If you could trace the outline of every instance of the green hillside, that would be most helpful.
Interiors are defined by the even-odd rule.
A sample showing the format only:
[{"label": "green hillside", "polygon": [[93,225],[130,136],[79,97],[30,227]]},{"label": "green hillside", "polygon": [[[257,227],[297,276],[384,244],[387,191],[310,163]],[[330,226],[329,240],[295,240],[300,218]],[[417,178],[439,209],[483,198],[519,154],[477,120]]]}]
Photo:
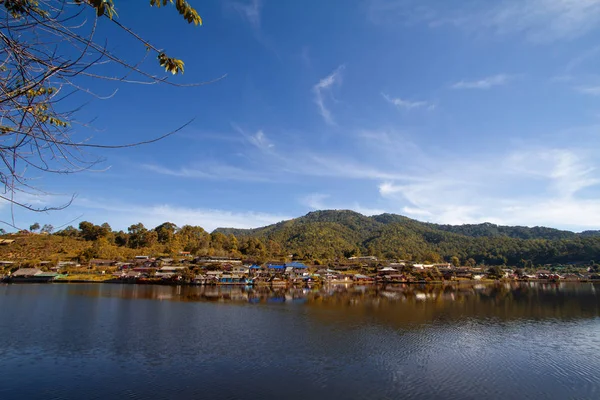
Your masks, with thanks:
[{"label": "green hillside", "polygon": [[489,223],[453,226],[425,223],[395,214],[385,214],[369,217],[347,210],[327,210],[312,212],[302,217],[256,229],[247,230],[220,228],[215,231],[225,234],[232,234],[239,238],[251,237],[265,241],[273,241],[288,251],[301,257],[332,258],[358,254],[418,261],[434,261],[449,260],[453,255],[464,261],[471,258],[478,263],[501,264],[506,263],[517,264],[529,261],[535,264],[581,262],[585,263],[600,259],[600,238],[595,230],[578,234],[573,232],[543,227],[501,226]]},{"label": "green hillside", "polygon": [[257,229],[240,229],[220,228],[210,233],[198,226],[177,226],[168,221],[154,228],[147,228],[141,223],[130,226],[126,231],[115,231],[107,224],[96,225],[87,221],[81,222],[78,228],[69,227],[50,235],[36,234],[8,235],[2,236],[15,242],[0,246],[0,258],[6,260],[61,260],[76,259],[83,263],[93,258],[129,259],[139,254],[158,256],[177,256],[182,250],[198,256],[233,256],[260,262],[271,260],[287,260],[291,254],[296,259],[326,262],[338,261],[354,256],[364,255],[375,256],[381,259],[398,259],[420,262],[458,261],[463,265],[483,264],[490,265],[514,265],[531,267],[535,265],[577,263],[592,265],[592,260],[600,260],[600,237],[597,230],[577,233],[542,227],[498,226],[490,223],[456,226],[425,223],[399,215],[385,214],[369,217],[347,210],[313,211],[304,216]]}]

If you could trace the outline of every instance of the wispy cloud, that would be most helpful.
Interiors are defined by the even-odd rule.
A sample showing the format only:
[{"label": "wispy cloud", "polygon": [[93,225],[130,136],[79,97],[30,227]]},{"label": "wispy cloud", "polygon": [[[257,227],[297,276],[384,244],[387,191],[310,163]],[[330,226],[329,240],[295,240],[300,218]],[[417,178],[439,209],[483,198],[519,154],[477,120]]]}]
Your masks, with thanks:
[{"label": "wispy cloud", "polygon": [[261,16],[262,0],[252,0],[248,3],[244,3],[236,2],[231,3],[231,7],[235,10],[251,24],[254,29],[259,29],[261,25]]},{"label": "wispy cloud", "polygon": [[274,147],[274,145],[267,137],[262,130],[258,130],[255,134],[250,136],[249,139],[252,144],[256,147],[260,149],[270,149]]},{"label": "wispy cloud", "polygon": [[318,107],[319,112],[327,124],[335,125],[335,122],[330,111],[325,104],[324,95],[330,92],[332,87],[336,84],[340,84],[342,79],[341,72],[345,69],[345,65],[342,64],[326,77],[320,80],[317,84],[313,86],[312,90],[314,94],[314,100]]},{"label": "wispy cloud", "polygon": [[507,84],[511,79],[510,75],[501,74],[496,75],[476,80],[463,80],[455,83],[450,86],[453,89],[489,89],[496,86],[501,86]]},{"label": "wispy cloud", "polygon": [[386,101],[400,109],[410,110],[418,108],[422,108],[426,107],[426,108],[431,110],[436,107],[432,104],[425,101],[413,101],[399,98],[395,98],[388,95],[384,93],[381,93],[383,97]]},{"label": "wispy cloud", "polygon": [[197,163],[187,167],[171,168],[155,164],[143,164],[139,166],[144,169],[158,174],[182,178],[213,180],[251,181],[254,182],[269,182],[273,179],[266,173],[253,171],[249,169],[211,162],[212,163],[199,164]]},{"label": "wispy cloud", "polygon": [[478,2],[463,2],[459,5],[453,2],[425,2],[417,0],[369,0],[368,16],[371,21],[377,24],[397,24],[399,20],[405,24],[423,24],[432,28],[455,27],[469,31],[486,31],[500,36],[521,35],[532,43],[549,43],[559,40],[569,40],[586,34],[598,28],[600,21],[600,0],[507,0],[495,2],[486,1]]},{"label": "wispy cloud", "polygon": [[326,209],[327,207],[324,202],[331,195],[323,193],[311,193],[311,194],[304,196],[300,201],[301,204],[311,209],[315,210],[319,210]]},{"label": "wispy cloud", "polygon": [[598,96],[600,95],[600,85],[593,85],[589,86],[580,86],[575,88],[578,92],[589,95]]},{"label": "wispy cloud", "polygon": [[264,152],[271,151],[275,146],[267,137],[263,130],[259,130],[254,134],[250,134],[236,124],[232,122],[232,127],[245,138],[248,143],[255,147]]}]

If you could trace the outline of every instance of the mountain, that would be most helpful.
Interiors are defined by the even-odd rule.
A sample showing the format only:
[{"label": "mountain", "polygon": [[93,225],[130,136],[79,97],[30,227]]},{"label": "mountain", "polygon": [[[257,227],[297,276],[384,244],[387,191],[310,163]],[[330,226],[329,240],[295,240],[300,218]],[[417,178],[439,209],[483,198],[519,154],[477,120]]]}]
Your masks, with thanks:
[{"label": "mountain", "polygon": [[240,239],[255,238],[267,243],[276,243],[278,247],[302,257],[332,258],[357,254],[367,254],[390,258],[438,261],[456,256],[463,260],[471,258],[478,262],[515,264],[527,259],[540,264],[550,263],[587,262],[600,258],[600,231],[573,232],[544,227],[502,226],[489,223],[460,225],[446,225],[426,223],[395,214],[384,214],[368,217],[350,210],[326,210],[311,212],[301,217],[256,229],[242,229],[220,228],[215,232],[234,235]]}]

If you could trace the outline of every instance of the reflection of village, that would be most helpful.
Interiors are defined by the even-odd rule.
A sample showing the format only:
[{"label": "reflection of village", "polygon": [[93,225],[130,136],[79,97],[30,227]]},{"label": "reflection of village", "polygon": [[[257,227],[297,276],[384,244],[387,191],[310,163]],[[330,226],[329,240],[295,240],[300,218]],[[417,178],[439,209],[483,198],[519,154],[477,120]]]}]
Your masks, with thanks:
[{"label": "reflection of village", "polygon": [[14,282],[48,282],[65,278],[70,273],[102,274],[105,282],[110,280],[126,283],[162,283],[206,285],[239,285],[281,287],[341,284],[356,284],[360,285],[373,284],[410,283],[474,281],[493,280],[509,280],[578,281],[586,281],[598,279],[598,275],[583,271],[579,273],[563,273],[541,270],[527,272],[511,268],[479,266],[475,267],[455,266],[449,263],[429,264],[414,263],[406,261],[381,261],[374,257],[353,257],[343,262],[337,262],[327,266],[309,265],[299,261],[283,262],[269,262],[262,264],[244,262],[243,260],[224,257],[201,257],[193,258],[188,252],[182,252],[179,258],[139,256],[127,262],[112,260],[93,259],[85,267],[72,261],[59,262],[55,265],[42,265],[38,268],[16,268],[4,279]]},{"label": "reflection of village", "polygon": [[495,315],[501,317],[544,316],[560,316],[569,308],[567,315],[594,316],[600,315],[600,298],[596,292],[600,288],[597,284],[564,282],[559,283],[523,282],[467,282],[460,284],[434,285],[428,284],[402,284],[372,285],[340,284],[309,288],[275,288],[266,286],[260,287],[233,285],[211,286],[138,286],[134,291],[125,286],[118,296],[160,300],[235,303],[297,305],[342,308],[352,307],[367,308],[373,312],[379,309],[393,310],[394,318],[404,318],[419,319],[432,316],[441,310],[446,313],[459,315],[478,313],[489,316]]}]

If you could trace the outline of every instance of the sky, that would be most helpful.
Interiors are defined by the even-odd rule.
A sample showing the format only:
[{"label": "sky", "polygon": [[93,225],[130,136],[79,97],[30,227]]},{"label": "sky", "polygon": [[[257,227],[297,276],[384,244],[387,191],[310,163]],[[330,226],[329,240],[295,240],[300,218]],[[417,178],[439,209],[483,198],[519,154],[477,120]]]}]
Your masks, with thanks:
[{"label": "sky", "polygon": [[[115,230],[140,222],[151,228],[167,221],[201,226],[210,231],[218,227],[256,228],[320,209],[351,209],[366,215],[397,213],[423,221],[451,224],[490,222],[507,225],[546,226],[577,231],[600,228],[600,0],[305,0],[227,0],[191,1],[205,21],[203,27],[188,26],[173,9],[156,9],[118,0],[116,6],[120,21],[171,55],[185,60],[185,74],[169,80],[186,85],[223,78],[207,85],[184,87],[84,82],[102,98],[89,98],[78,118],[93,120],[93,126],[74,133],[95,143],[120,144],[155,138],[194,120],[181,131],[157,143],[120,150],[89,149],[90,156],[106,159],[92,170],[70,175],[32,175],[33,182],[46,193],[23,195],[23,202],[40,207],[61,204],[75,194],[74,202],[65,210],[38,214],[14,209],[15,224],[26,228],[34,221],[59,227],[87,220],[99,224],[107,221]],[[144,50],[110,26],[100,26],[111,51],[134,60]],[[11,220],[10,206],[0,203],[1,220]],[[153,73],[161,73],[155,60],[142,65]]]}]

